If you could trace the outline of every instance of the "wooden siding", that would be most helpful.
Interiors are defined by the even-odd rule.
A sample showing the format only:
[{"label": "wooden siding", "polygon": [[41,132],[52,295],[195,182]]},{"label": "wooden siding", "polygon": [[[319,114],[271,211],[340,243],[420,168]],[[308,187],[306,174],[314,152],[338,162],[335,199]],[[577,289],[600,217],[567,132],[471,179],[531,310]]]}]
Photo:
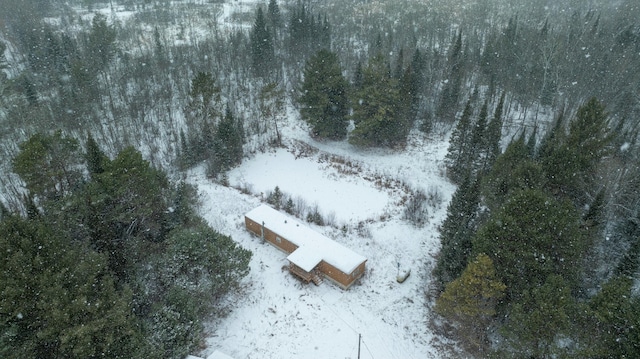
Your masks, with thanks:
[{"label": "wooden siding", "polygon": [[345,273],[328,263],[322,260],[318,266],[318,270],[335,283],[343,289],[347,289],[359,278],[364,274],[365,266],[366,261],[362,263],[357,267],[350,273]]},{"label": "wooden siding", "polygon": [[[264,240],[282,250],[286,253],[291,253],[296,250],[298,246],[274,232],[270,230],[265,226],[264,231]],[[262,225],[257,223],[249,218],[245,217],[245,223],[248,230],[253,233],[259,237],[262,237]]]}]

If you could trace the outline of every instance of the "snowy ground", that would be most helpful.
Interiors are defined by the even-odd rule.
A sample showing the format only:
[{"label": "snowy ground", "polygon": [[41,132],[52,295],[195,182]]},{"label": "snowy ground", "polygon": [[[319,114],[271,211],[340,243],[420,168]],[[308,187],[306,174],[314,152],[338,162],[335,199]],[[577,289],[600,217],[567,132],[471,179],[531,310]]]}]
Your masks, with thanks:
[{"label": "snowy ground", "polygon": [[[442,178],[440,168],[448,144],[446,138],[428,139],[414,136],[404,151],[358,150],[344,142],[319,143],[309,138],[296,119],[292,118],[284,136],[287,147],[270,152],[257,154],[229,174],[230,188],[208,181],[201,168],[190,175],[190,181],[198,186],[202,202],[202,214],[214,228],[231,236],[244,247],[252,250],[251,272],[245,280],[245,292],[234,299],[233,309],[225,319],[211,324],[206,350],[199,355],[205,357],[217,349],[235,358],[357,358],[358,334],[362,335],[361,358],[438,358],[444,355],[436,348],[441,339],[429,332],[427,322],[431,314],[426,306],[424,293],[439,245],[437,227],[442,221],[454,187]],[[243,215],[260,204],[266,192],[277,186],[285,193],[317,206],[320,212],[334,217],[334,225],[314,228],[368,258],[366,275],[345,292],[327,281],[318,286],[304,284],[283,269],[287,264],[286,255],[269,244],[264,244],[245,230]],[[429,222],[420,229],[402,219],[402,199],[415,187],[442,194],[442,204],[429,209]],[[396,282],[399,262],[402,270],[411,269],[411,275],[402,285]],[[249,188],[253,194],[244,194],[234,187]],[[357,231],[359,222],[366,230]]]}]

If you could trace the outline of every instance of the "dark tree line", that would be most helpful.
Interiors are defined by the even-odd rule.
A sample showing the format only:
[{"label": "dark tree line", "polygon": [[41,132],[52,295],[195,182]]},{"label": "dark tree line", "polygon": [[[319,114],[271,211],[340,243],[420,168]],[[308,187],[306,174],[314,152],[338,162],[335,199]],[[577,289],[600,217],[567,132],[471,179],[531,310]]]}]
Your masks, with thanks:
[{"label": "dark tree line", "polygon": [[218,307],[221,299],[238,285],[238,281],[248,273],[251,253],[241,248],[229,237],[221,235],[206,225],[193,209],[195,190],[188,185],[170,183],[165,173],[153,167],[132,147],[125,148],[112,159],[105,155],[92,137],[88,137],[84,151],[76,140],[57,132],[51,135],[39,133],[20,145],[20,152],[13,160],[14,171],[25,181],[29,196],[25,198],[26,217],[5,210],[0,223],[0,246],[5,254],[0,277],[2,290],[0,351],[5,358],[29,357],[80,358],[123,357],[182,358],[200,344],[204,330],[202,320]]},{"label": "dark tree line", "polygon": [[[563,115],[538,144],[532,131],[527,141],[524,131],[486,167],[476,172],[467,171],[449,206],[441,231],[442,248],[434,272],[441,294],[436,303],[436,311],[456,323],[459,337],[467,350],[480,356],[511,357],[531,356],[536,357],[636,357],[640,346],[638,331],[640,300],[632,292],[631,283],[638,270],[637,239],[625,235],[627,248],[612,254],[603,250],[607,238],[621,230],[607,225],[612,209],[605,201],[608,189],[598,174],[607,162],[622,155],[613,145],[617,135],[610,126],[610,118],[601,102],[593,98],[586,102],[567,121]],[[469,103],[455,131],[448,157],[452,164],[464,157],[464,143],[455,142],[462,138],[474,138],[465,128],[471,127],[468,118],[472,110]],[[610,269],[604,273],[597,273],[593,267],[602,263]],[[501,340],[491,342],[489,333]],[[486,101],[479,116],[486,112]],[[615,329],[621,324],[626,330]],[[494,119],[501,112],[496,109]]]}]

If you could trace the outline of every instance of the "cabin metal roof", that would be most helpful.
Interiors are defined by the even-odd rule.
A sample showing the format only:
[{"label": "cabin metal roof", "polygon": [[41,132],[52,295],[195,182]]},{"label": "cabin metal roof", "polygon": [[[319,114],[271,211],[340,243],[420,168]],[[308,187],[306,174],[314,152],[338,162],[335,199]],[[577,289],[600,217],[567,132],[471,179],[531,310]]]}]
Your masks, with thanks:
[{"label": "cabin metal roof", "polygon": [[260,224],[264,223],[265,228],[266,228],[283,238],[297,245],[298,249],[293,252],[287,257],[290,261],[308,272],[310,271],[322,260],[347,274],[351,273],[354,269],[367,260],[367,259],[348,248],[325,236],[316,231],[294,218],[274,209],[264,204],[248,212],[245,216],[255,222]]}]

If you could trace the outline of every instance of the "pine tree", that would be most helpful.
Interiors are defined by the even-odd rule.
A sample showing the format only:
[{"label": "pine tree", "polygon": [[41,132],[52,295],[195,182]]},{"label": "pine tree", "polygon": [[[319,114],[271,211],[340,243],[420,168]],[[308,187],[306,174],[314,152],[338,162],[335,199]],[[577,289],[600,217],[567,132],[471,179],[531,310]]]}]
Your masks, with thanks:
[{"label": "pine tree", "polygon": [[270,0],[268,6],[267,10],[269,22],[269,27],[275,32],[280,28],[281,24],[281,16],[280,9],[278,5],[276,0]]},{"label": "pine tree", "polygon": [[277,210],[280,210],[280,208],[282,204],[283,194],[280,189],[279,186],[276,186],[273,192],[269,193],[266,199],[266,202],[272,206]]},{"label": "pine tree", "polygon": [[595,166],[604,156],[607,152],[607,147],[613,138],[609,128],[609,122],[608,115],[605,111],[605,105],[593,97],[578,109],[575,117],[569,124],[569,133],[567,139],[567,145],[571,148],[575,148],[579,155],[576,160],[581,171],[591,171]]},{"label": "pine tree", "polygon": [[475,230],[479,201],[479,188],[478,181],[467,176],[463,182],[454,194],[447,209],[447,216],[442,224],[440,234],[441,248],[434,271],[434,275],[438,283],[441,288],[448,283],[459,277],[467,265],[472,248],[472,238]]},{"label": "pine tree", "polygon": [[196,125],[200,124],[204,121],[217,117],[218,113],[218,103],[220,99],[220,88],[216,86],[215,79],[211,73],[199,71],[191,82],[191,86],[189,94],[189,102],[187,108],[190,117],[198,121]]},{"label": "pine tree", "polygon": [[260,77],[267,77],[273,69],[275,56],[272,37],[267,25],[265,17],[262,8],[258,7],[254,24],[250,35],[252,62],[253,70],[256,75]]},{"label": "pine tree", "polygon": [[502,115],[505,98],[505,93],[504,91],[495,110],[494,115],[490,122],[488,123],[486,132],[484,136],[484,151],[482,151],[484,155],[484,162],[481,170],[484,174],[489,170],[501,152],[500,144],[502,137],[502,126],[503,124]]},{"label": "pine tree", "polygon": [[362,89],[364,85],[363,72],[362,62],[358,61],[355,68],[352,82],[354,90],[357,91]]},{"label": "pine tree", "polygon": [[[410,66],[405,73],[405,87],[409,89],[408,92],[411,98],[410,115],[412,119],[412,122],[417,119],[421,109],[420,107],[420,103],[423,96],[422,93],[424,87],[425,75],[425,61],[419,49],[417,47],[410,62]],[[423,123],[422,127],[425,132],[429,132],[430,126]]]},{"label": "pine tree", "polygon": [[396,60],[396,65],[393,72],[392,76],[400,81],[404,73],[404,50],[401,48],[398,53],[398,56]]},{"label": "pine tree", "polygon": [[294,60],[299,61],[313,54],[322,49],[329,49],[331,46],[331,27],[326,17],[321,17],[320,14],[314,15],[303,2],[299,2],[290,13],[288,31],[289,29],[289,39],[288,44],[289,54]]},{"label": "pine tree", "polygon": [[107,156],[102,151],[90,133],[89,133],[87,137],[85,159],[87,164],[87,168],[91,176],[98,175],[104,171],[105,165],[109,160]]},{"label": "pine tree", "polygon": [[189,101],[185,111],[187,115],[187,124],[189,127],[188,137],[184,138],[183,156],[186,166],[190,166],[200,161],[211,158],[213,155],[215,144],[215,123],[220,115],[220,89],[216,84],[215,79],[211,73],[199,71],[191,82],[191,86],[189,94]]},{"label": "pine tree", "polygon": [[107,24],[105,16],[100,13],[96,13],[92,20],[92,28],[89,34],[88,45],[89,60],[93,71],[99,71],[104,70],[115,55],[116,51],[116,31],[114,27]]},{"label": "pine tree", "polygon": [[19,145],[20,151],[12,161],[13,171],[21,177],[31,194],[42,200],[53,199],[58,199],[70,193],[82,180],[81,166],[82,158],[78,141],[73,138],[64,136],[61,131],[57,131],[54,135],[35,134]]},{"label": "pine tree", "polygon": [[603,287],[601,291],[589,301],[589,308],[591,312],[585,325],[586,330],[582,339],[586,348],[583,353],[583,357],[622,358],[635,358],[640,356],[640,300],[637,295],[633,295],[633,278],[624,276],[611,278]]},{"label": "pine tree", "polygon": [[503,297],[506,286],[500,281],[490,258],[484,254],[480,254],[467,265],[460,277],[449,283],[443,293],[436,301],[435,311],[446,318],[458,323],[458,330],[464,339],[466,345],[470,346],[473,350],[483,352],[487,345],[487,329],[492,317],[496,314],[496,306],[499,300]]},{"label": "pine tree", "polygon": [[93,211],[96,221],[87,223],[91,231],[97,236],[91,240],[98,244],[102,252],[108,255],[109,267],[119,280],[123,282],[130,278],[136,258],[137,250],[141,241],[160,242],[166,235],[169,213],[166,195],[170,190],[169,183],[166,174],[152,167],[149,162],[143,159],[141,153],[130,147],[126,147],[114,159],[106,164],[104,172],[94,177],[85,194],[88,199],[89,211]]},{"label": "pine tree", "polygon": [[483,179],[482,192],[484,202],[490,211],[497,211],[501,208],[503,203],[510,198],[513,194],[523,190],[532,189],[542,189],[544,182],[544,173],[540,164],[531,159],[524,137],[524,131],[519,138],[509,144],[504,153],[497,158],[491,169]]},{"label": "pine tree", "polygon": [[445,165],[447,169],[447,176],[455,183],[460,183],[470,172],[469,164],[471,164],[474,150],[471,146],[471,139],[472,135],[471,130],[471,117],[473,112],[470,99],[468,100],[462,115],[451,135],[447,154],[445,157]]},{"label": "pine tree", "polygon": [[545,135],[542,139],[535,157],[535,159],[542,163],[546,159],[552,156],[556,149],[560,144],[564,142],[565,135],[564,130],[565,122],[564,111],[564,107],[559,113],[553,124],[553,127],[548,130]]},{"label": "pine tree", "polygon": [[635,221],[630,220],[626,222],[626,227],[632,227],[625,230],[629,232],[624,234],[631,234],[629,241],[629,248],[624,253],[617,266],[615,267],[614,274],[619,276],[623,276],[631,278],[637,274],[640,269],[640,228],[638,228],[637,219],[633,220]]},{"label": "pine tree", "polygon": [[357,146],[367,147],[376,146],[383,146],[392,147],[401,143],[406,139],[409,129],[406,119],[402,117],[400,106],[401,102],[397,81],[390,76],[387,64],[382,54],[374,57],[363,71],[363,86],[361,90],[354,92],[354,108],[352,116],[356,127],[351,134],[349,142]]},{"label": "pine tree", "polygon": [[116,285],[106,263],[104,256],[90,250],[81,243],[73,242],[50,224],[40,219],[25,219],[15,216],[0,222],[0,250],[4,255],[0,265],[0,306],[3,312],[3,319],[0,323],[0,356],[10,359],[51,357],[58,358],[78,358],[117,357],[140,358],[148,349],[142,339],[141,326],[132,309],[133,295],[129,287]]},{"label": "pine tree", "polygon": [[270,139],[272,145],[279,146],[282,144],[282,138],[280,130],[280,124],[286,116],[284,89],[278,84],[274,82],[270,82],[263,86],[258,96],[258,104],[261,115],[265,125],[264,132],[265,130],[267,136],[272,136]]},{"label": "pine tree", "polygon": [[557,345],[559,339],[567,336],[571,331],[573,316],[576,305],[569,286],[560,275],[550,275],[543,283],[525,291],[521,299],[512,304],[509,308],[508,322],[502,330],[511,348],[516,348],[517,355],[538,358],[549,358],[564,354],[564,350]]},{"label": "pine tree", "polygon": [[473,126],[469,147],[473,154],[469,159],[469,170],[474,175],[481,174],[481,170],[484,162],[485,153],[484,152],[486,141],[488,109],[488,99],[486,99],[483,104],[476,120]]},{"label": "pine tree", "polygon": [[337,55],[331,51],[322,49],[308,60],[304,72],[304,81],[302,85],[300,101],[302,106],[300,115],[312,126],[312,135],[337,140],[346,138],[348,119],[348,100],[347,89],[348,85],[342,74]]},{"label": "pine tree", "polygon": [[553,141],[547,140],[541,148],[541,162],[546,173],[549,187],[555,194],[567,197],[577,202],[578,205],[583,205],[585,200],[584,193],[594,182],[593,173],[597,165],[609,151],[609,145],[613,139],[609,127],[608,116],[605,111],[605,106],[596,99],[592,98],[579,108],[575,116],[569,123],[569,132],[565,133],[563,129],[559,128],[552,133]]},{"label": "pine tree", "polygon": [[436,116],[446,122],[453,122],[457,110],[461,92],[464,74],[462,47],[462,33],[459,32],[452,44],[448,60],[449,64],[448,77],[444,83],[439,104],[437,109]]},{"label": "pine tree", "polygon": [[537,133],[538,129],[536,124],[536,126],[534,126],[533,130],[527,142],[527,148],[530,158],[536,158],[537,156]]},{"label": "pine tree", "polygon": [[541,285],[548,276],[554,274],[562,276],[573,289],[576,285],[581,272],[585,251],[590,244],[589,238],[580,230],[580,218],[574,206],[567,201],[556,200],[539,190],[526,190],[515,194],[506,202],[499,212],[492,216],[487,223],[479,229],[473,241],[473,253],[487,253],[492,259],[500,277],[505,284],[510,298],[519,297],[524,291]]},{"label": "pine tree", "polygon": [[207,173],[211,176],[215,176],[220,173],[228,170],[241,162],[243,155],[244,133],[242,122],[236,119],[228,106],[227,107],[225,115],[218,125],[215,133],[213,154],[210,159]]}]

